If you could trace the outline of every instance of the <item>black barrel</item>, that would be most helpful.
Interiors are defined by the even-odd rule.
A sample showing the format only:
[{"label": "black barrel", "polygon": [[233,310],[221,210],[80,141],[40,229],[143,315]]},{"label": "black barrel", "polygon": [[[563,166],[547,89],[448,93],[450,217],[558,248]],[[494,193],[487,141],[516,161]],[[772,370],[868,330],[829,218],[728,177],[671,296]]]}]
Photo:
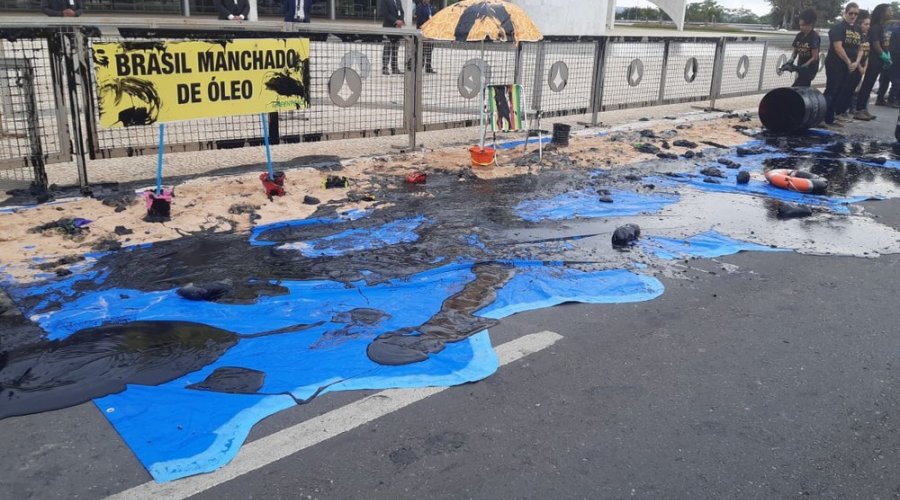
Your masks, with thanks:
[{"label": "black barrel", "polygon": [[560,146],[568,146],[571,127],[570,125],[558,123],[553,124],[553,134],[551,142],[555,145]]},{"label": "black barrel", "polygon": [[775,133],[786,134],[800,132],[817,125],[824,120],[826,113],[826,101],[824,95],[815,88],[807,87],[787,87],[772,90],[763,97],[759,105],[759,118],[764,127]]}]

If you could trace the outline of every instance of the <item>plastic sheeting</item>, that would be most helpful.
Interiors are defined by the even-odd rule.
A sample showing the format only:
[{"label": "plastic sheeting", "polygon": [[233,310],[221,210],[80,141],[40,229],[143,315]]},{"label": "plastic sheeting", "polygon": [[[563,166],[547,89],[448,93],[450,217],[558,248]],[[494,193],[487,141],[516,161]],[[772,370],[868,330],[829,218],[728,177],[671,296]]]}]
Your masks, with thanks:
[{"label": "plastic sheeting", "polygon": [[[260,297],[256,303],[244,305],[189,301],[178,296],[174,290],[152,292],[124,289],[111,289],[87,292],[65,302],[59,310],[31,315],[35,321],[55,338],[64,338],[79,330],[102,324],[163,320],[196,320],[243,335],[318,322],[323,324],[303,331],[244,338],[211,365],[160,386],[129,386],[124,392],[97,399],[95,403],[157,481],[167,481],[217,469],[232,459],[254,424],[269,415],[328,391],[454,385],[484,379],[496,370],[498,363],[486,331],[452,344],[420,363],[400,366],[378,365],[365,356],[368,344],[380,334],[422,324],[439,311],[445,299],[458,292],[474,277],[471,263],[453,263],[403,279],[376,284],[323,281],[281,281],[288,295]],[[498,292],[495,303],[480,313],[497,319],[519,312],[567,302],[607,303],[649,300],[661,294],[664,288],[658,280],[620,270],[588,272],[537,262],[514,262],[518,274]],[[235,367],[265,372],[265,380],[258,394],[226,394],[188,389],[222,367]],[[376,323],[353,322],[351,311],[362,308],[384,312]],[[64,284],[30,288],[31,294],[70,293],[73,279]]]},{"label": "plastic sheeting", "polygon": [[707,231],[684,239],[680,239],[656,236],[650,236],[639,241],[639,246],[658,258],[670,260],[694,257],[705,258],[712,258],[735,254],[744,251],[780,252],[790,250],[775,248],[768,246],[736,240],[714,231]]},{"label": "plastic sheeting", "polygon": [[343,255],[350,252],[373,250],[392,245],[417,241],[419,237],[417,231],[427,220],[422,216],[414,218],[398,220],[388,223],[376,228],[352,229],[317,239],[305,241],[286,243],[276,247],[283,250],[295,250],[307,257],[330,257]]},{"label": "plastic sheeting", "polygon": [[595,189],[586,189],[561,194],[550,198],[528,200],[518,204],[514,209],[514,213],[525,221],[536,222],[547,220],[560,220],[576,218],[595,218],[628,216],[642,214],[657,213],[665,207],[677,202],[679,198],[674,194],[662,194],[658,193],[650,194],[624,190],[610,190],[610,196],[614,202],[608,203],[599,201],[600,196]]}]

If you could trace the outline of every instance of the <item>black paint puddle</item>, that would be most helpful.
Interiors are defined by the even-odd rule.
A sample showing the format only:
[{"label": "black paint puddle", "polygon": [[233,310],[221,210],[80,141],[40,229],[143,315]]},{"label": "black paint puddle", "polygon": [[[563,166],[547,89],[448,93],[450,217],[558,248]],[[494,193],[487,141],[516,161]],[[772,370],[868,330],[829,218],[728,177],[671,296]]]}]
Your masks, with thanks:
[{"label": "black paint puddle", "polygon": [[134,322],[123,325],[108,325],[79,331],[63,340],[38,343],[21,349],[4,352],[0,364],[0,418],[35,413],[69,407],[124,390],[127,384],[158,385],[199,369],[214,361],[238,342],[240,337],[232,332],[196,323],[180,322]]},{"label": "black paint puddle", "polygon": [[497,291],[514,276],[514,269],[511,265],[495,264],[478,264],[471,269],[476,278],[465,286],[463,290],[445,300],[440,311],[428,321],[417,328],[385,333],[374,340],[367,349],[368,357],[377,363],[387,365],[400,365],[423,361],[430,355],[442,351],[448,342],[456,342],[498,324],[498,320],[478,317],[473,314],[494,302]]},{"label": "black paint puddle", "polygon": [[222,367],[216,369],[202,382],[186,386],[187,389],[201,390],[225,393],[238,394],[255,394],[262,388],[265,378],[265,373],[255,370],[237,367]]}]

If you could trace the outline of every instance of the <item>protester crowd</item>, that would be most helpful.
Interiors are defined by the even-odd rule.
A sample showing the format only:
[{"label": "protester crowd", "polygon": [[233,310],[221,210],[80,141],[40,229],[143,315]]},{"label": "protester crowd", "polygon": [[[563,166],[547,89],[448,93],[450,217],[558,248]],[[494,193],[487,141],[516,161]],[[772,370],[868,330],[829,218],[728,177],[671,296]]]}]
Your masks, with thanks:
[{"label": "protester crowd", "polygon": [[891,21],[893,13],[890,4],[879,4],[870,12],[861,9],[857,3],[851,2],[844,7],[841,20],[828,29],[829,47],[821,47],[820,37],[815,29],[817,18],[815,11],[810,8],[800,13],[799,20],[800,31],[793,41],[793,54],[786,67],[796,72],[794,86],[810,86],[820,66],[820,51],[827,49],[824,64],[826,75],[826,86],[824,94],[827,102],[825,125],[836,127],[854,119],[866,121],[876,119],[867,109],[873,90],[878,83],[875,105],[900,108],[900,64],[894,64],[894,60],[900,61],[900,22]]}]

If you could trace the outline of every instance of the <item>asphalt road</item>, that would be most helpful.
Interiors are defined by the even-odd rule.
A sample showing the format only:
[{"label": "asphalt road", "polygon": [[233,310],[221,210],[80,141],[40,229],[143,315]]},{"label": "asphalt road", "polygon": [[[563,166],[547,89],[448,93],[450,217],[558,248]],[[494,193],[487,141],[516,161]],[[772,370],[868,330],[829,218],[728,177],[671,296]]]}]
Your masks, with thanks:
[{"label": "asphalt road", "polygon": [[[900,255],[870,259],[748,253],[714,260],[690,260],[688,279],[664,279],[666,294],[651,302],[617,305],[569,305],[512,316],[490,332],[496,346],[530,333],[551,330],[565,337],[551,347],[503,367],[489,379],[442,392],[197,495],[201,498],[625,498],[778,498],[810,496],[824,498],[900,498],[900,330],[895,326],[900,293]],[[92,404],[60,411],[0,421],[3,457],[0,461],[0,498],[100,498],[144,483],[150,478]],[[269,418],[252,430],[250,442],[370,394],[329,394]],[[900,199],[866,203],[866,209],[884,223],[900,229]],[[882,124],[870,124],[872,134],[886,136],[888,119],[896,110],[882,110]]]}]

